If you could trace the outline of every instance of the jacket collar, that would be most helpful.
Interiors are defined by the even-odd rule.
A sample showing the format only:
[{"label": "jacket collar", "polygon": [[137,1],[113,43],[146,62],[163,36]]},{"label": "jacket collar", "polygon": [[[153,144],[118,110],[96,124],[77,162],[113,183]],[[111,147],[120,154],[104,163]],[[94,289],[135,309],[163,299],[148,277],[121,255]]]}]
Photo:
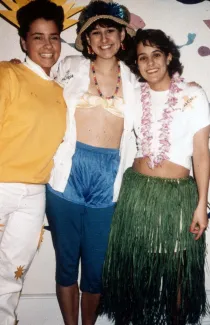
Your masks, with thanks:
[{"label": "jacket collar", "polygon": [[43,79],[53,81],[51,80],[55,80],[50,76],[48,76],[45,72],[39,65],[34,62],[27,56],[25,62],[23,63],[24,65],[35,73]]}]

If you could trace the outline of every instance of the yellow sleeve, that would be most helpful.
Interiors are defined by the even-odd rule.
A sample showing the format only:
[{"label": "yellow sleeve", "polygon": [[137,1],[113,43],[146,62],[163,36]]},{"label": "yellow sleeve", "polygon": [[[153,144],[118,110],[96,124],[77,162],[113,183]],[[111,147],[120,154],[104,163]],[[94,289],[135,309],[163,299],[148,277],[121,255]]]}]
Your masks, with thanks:
[{"label": "yellow sleeve", "polygon": [[11,85],[10,71],[7,63],[1,62],[0,63],[0,131],[4,120],[4,118],[5,112],[7,108],[11,101],[11,89],[12,83]]}]

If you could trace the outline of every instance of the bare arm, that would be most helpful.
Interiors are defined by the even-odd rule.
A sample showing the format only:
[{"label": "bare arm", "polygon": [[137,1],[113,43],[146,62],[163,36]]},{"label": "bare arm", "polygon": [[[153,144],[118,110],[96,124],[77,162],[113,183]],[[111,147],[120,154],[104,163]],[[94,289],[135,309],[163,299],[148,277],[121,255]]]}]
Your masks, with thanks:
[{"label": "bare arm", "polygon": [[195,239],[198,240],[201,236],[206,228],[208,224],[207,211],[207,205],[208,191],[210,172],[210,162],[209,145],[209,141],[210,125],[200,130],[194,135],[193,144],[193,158],[194,172],[196,181],[198,188],[199,199],[197,207],[194,213],[194,216],[190,227],[190,231],[195,234],[196,234]]}]

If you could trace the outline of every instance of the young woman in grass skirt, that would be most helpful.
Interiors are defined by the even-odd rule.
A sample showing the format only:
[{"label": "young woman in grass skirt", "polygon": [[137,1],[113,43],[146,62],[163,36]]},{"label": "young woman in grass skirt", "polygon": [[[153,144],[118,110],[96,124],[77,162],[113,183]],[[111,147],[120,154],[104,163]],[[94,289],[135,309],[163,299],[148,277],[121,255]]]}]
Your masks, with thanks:
[{"label": "young woman in grass skirt", "polygon": [[[202,316],[206,315],[208,308],[205,290],[204,268],[206,247],[204,232],[207,226],[207,196],[209,180],[209,156],[208,141],[210,126],[209,105],[204,91],[196,85],[190,86],[180,77],[182,66],[179,60],[180,54],[173,41],[160,30],[138,30],[136,37],[137,57],[136,61],[141,83],[137,94],[140,106],[135,127],[138,150],[133,166],[125,172],[119,199],[113,219],[104,269],[103,279],[104,289],[100,313],[105,314],[114,321],[116,325],[154,325],[165,324],[169,325],[200,324]],[[195,179],[189,176],[192,156]]]}]

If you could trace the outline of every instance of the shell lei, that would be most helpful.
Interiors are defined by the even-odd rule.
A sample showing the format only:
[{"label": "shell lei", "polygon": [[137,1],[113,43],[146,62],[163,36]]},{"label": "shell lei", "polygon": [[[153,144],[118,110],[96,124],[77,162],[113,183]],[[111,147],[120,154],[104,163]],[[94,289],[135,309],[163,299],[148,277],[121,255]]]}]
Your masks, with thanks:
[{"label": "shell lei", "polygon": [[173,119],[172,115],[174,108],[178,101],[176,94],[183,90],[180,86],[184,79],[180,78],[179,74],[175,73],[172,78],[169,89],[169,93],[167,102],[165,103],[166,107],[163,110],[162,116],[160,120],[157,121],[161,123],[158,148],[156,154],[152,152],[152,143],[153,139],[152,126],[152,106],[150,90],[148,83],[141,83],[141,99],[143,112],[141,122],[141,131],[142,137],[141,144],[143,156],[149,158],[148,166],[153,169],[159,165],[165,160],[169,159],[168,155],[171,145],[169,140],[170,132],[170,126]]}]

